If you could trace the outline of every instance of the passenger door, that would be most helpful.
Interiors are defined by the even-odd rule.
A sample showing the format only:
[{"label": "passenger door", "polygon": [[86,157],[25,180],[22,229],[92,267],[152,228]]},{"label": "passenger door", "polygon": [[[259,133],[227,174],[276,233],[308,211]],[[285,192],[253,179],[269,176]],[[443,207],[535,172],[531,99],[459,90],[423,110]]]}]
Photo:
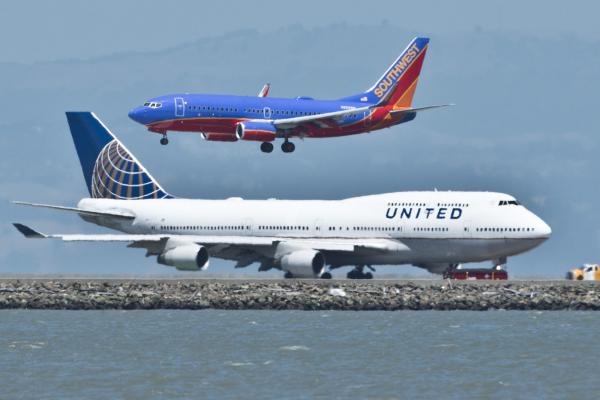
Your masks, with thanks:
[{"label": "passenger door", "polygon": [[272,111],[270,107],[264,107],[263,110],[263,114],[265,119],[271,119],[272,113]]},{"label": "passenger door", "polygon": [[318,219],[314,221],[313,232],[314,236],[322,236],[322,229],[323,221],[322,219]]},{"label": "passenger door", "polygon": [[364,111],[363,120],[364,127],[368,127],[371,125],[372,119],[372,113],[369,109],[368,111]]},{"label": "passenger door", "polygon": [[175,116],[178,117],[184,117],[185,111],[185,106],[184,99],[180,97],[177,97],[174,99],[175,103]]}]

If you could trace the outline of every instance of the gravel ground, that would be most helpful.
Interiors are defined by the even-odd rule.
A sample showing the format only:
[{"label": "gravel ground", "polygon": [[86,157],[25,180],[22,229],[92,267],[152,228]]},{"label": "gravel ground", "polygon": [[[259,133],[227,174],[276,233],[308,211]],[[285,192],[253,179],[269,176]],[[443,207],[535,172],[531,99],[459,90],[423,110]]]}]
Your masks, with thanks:
[{"label": "gravel ground", "polygon": [[422,280],[379,280],[361,281],[339,280],[282,280],[148,279],[61,279],[45,278],[41,279],[0,279],[0,309],[26,308],[31,309],[71,309],[76,310],[97,309],[243,309],[322,310],[488,310],[492,309],[523,310],[600,310],[600,286],[594,282],[542,281],[466,281]]}]

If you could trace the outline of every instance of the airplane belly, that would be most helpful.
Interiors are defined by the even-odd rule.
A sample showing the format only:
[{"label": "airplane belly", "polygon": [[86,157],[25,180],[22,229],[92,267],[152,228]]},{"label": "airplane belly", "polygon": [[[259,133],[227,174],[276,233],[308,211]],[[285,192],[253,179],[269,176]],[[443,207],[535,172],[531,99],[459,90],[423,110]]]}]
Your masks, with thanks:
[{"label": "airplane belly", "polygon": [[174,120],[160,122],[152,125],[153,130],[154,129],[170,131],[191,132],[199,132],[226,133],[235,134],[235,126],[243,119],[233,118],[196,117],[192,118],[189,118]]},{"label": "airplane belly", "polygon": [[390,265],[432,263],[459,263],[487,261],[503,257],[515,255],[526,251],[542,243],[544,240],[526,239],[478,239],[466,238],[464,239],[402,239],[402,243],[408,247],[408,251],[382,253],[362,252],[330,254],[327,258],[328,264],[343,265],[355,265],[359,264],[378,265]]}]

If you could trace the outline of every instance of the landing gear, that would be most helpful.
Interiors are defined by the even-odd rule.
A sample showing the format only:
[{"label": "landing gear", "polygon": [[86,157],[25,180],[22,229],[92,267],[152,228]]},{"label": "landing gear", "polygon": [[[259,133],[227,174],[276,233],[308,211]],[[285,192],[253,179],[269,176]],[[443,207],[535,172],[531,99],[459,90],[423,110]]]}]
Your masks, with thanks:
[{"label": "landing gear", "polygon": [[284,278],[287,279],[291,279],[293,278],[293,274],[291,273],[292,272],[286,271],[284,275]]},{"label": "landing gear", "polygon": [[332,274],[329,272],[323,272],[325,273],[321,274],[320,278],[323,279],[332,279]]},{"label": "landing gear", "polygon": [[163,146],[168,144],[169,142],[168,138],[167,137],[166,132],[164,135],[163,133],[163,137],[160,140],[160,144],[163,145]]},{"label": "landing gear", "polygon": [[505,257],[501,257],[501,258],[494,260],[493,261],[493,269],[496,270],[506,270],[507,264],[507,258]]},{"label": "landing gear", "polygon": [[[350,279],[372,279],[374,275],[370,272],[364,272],[365,265],[358,265],[353,269],[347,273],[347,278]],[[365,266],[371,270],[371,271],[375,272],[375,269],[369,265]]]},{"label": "landing gear", "polygon": [[284,143],[281,146],[282,151],[285,153],[290,153],[294,151],[295,149],[295,145],[291,142],[290,142],[286,139]]},{"label": "landing gear", "polygon": [[273,144],[269,142],[262,142],[260,146],[261,151],[265,153],[271,153],[273,150]]}]

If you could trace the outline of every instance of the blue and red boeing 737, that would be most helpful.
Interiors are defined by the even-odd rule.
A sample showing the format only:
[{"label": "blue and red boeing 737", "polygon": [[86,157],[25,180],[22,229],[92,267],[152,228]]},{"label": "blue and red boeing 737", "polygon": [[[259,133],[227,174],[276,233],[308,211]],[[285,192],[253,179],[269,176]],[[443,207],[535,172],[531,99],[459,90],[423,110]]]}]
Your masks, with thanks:
[{"label": "blue and red boeing 737", "polygon": [[198,94],[177,94],[157,97],[149,100],[142,106],[134,109],[129,113],[129,117],[147,127],[150,131],[162,134],[161,144],[168,144],[167,131],[199,132],[205,140],[233,142],[240,140],[262,141],[260,149],[269,154],[273,149],[273,141],[277,138],[283,138],[282,151],[288,153],[296,148],[289,138],[324,138],[357,134],[377,130],[413,120],[417,112],[442,106],[412,108],[412,101],[428,44],[429,38],[416,37],[376,83],[365,92],[335,100],[317,100],[307,97],[288,99],[267,97],[269,86],[265,86],[258,96],[241,96]]}]

